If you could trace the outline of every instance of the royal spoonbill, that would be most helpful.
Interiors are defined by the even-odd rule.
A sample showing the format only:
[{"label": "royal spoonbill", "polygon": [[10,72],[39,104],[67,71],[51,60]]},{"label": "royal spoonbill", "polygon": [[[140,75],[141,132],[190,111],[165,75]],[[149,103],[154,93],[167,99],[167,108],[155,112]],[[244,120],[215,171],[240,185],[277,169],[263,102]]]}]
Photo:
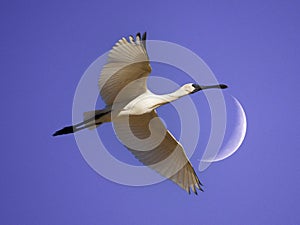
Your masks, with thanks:
[{"label": "royal spoonbill", "polygon": [[145,165],[150,167],[163,176],[171,180],[190,194],[191,189],[197,195],[196,189],[203,191],[201,184],[189,160],[186,155],[182,146],[166,128],[157,115],[156,109],[160,106],[173,101],[187,95],[203,90],[213,88],[225,89],[227,86],[223,84],[204,86],[197,84],[189,83],[184,85],[173,93],[162,95],[157,95],[151,92],[147,87],[147,79],[151,71],[151,68],[146,48],[146,32],[141,36],[139,32],[135,37],[131,36],[127,39],[124,37],[118,41],[109,53],[107,62],[103,68],[98,82],[101,97],[106,104],[105,109],[85,112],[83,122],[77,124],[72,126],[68,126],[55,132],[52,136],[67,134],[76,132],[86,128],[92,129],[103,123],[109,122],[113,122],[116,133],[120,141],[134,154],[137,159]]}]

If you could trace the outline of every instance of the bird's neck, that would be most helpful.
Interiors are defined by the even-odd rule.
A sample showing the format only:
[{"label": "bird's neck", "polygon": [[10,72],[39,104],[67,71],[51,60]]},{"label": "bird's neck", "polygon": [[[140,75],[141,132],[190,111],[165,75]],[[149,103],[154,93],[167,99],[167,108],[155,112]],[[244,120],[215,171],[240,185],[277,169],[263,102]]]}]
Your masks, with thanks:
[{"label": "bird's neck", "polygon": [[174,101],[186,95],[187,95],[187,93],[180,89],[176,91],[168,94],[160,95],[156,95],[156,101],[154,105],[154,108],[156,108],[160,106]]}]

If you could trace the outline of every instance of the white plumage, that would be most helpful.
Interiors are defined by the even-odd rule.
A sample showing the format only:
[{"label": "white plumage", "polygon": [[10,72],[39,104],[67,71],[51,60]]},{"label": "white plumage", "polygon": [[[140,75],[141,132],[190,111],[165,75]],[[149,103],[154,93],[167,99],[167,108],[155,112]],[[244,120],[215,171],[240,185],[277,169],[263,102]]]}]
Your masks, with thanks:
[{"label": "white plumage", "polygon": [[101,97],[107,105],[105,109],[87,112],[84,115],[84,122],[72,126],[66,127],[54,133],[54,136],[63,134],[72,133],[85,128],[94,128],[105,122],[113,122],[116,133],[120,141],[133,153],[135,157],[145,165],[150,167],[163,176],[171,180],[189,193],[191,189],[197,195],[196,189],[202,190],[200,182],[193,168],[186,155],[182,146],[165,127],[159,118],[155,109],[160,106],[197,91],[210,88],[225,88],[228,86],[221,84],[222,85],[201,86],[191,83],[184,85],[176,91],[172,93],[164,95],[157,95],[148,90],[147,85],[147,79],[151,71],[151,68],[146,49],[146,32],[142,36],[138,33],[135,38],[131,35],[128,40],[123,38],[118,41],[109,53],[108,59],[106,64],[102,70],[100,78],[98,82]]}]

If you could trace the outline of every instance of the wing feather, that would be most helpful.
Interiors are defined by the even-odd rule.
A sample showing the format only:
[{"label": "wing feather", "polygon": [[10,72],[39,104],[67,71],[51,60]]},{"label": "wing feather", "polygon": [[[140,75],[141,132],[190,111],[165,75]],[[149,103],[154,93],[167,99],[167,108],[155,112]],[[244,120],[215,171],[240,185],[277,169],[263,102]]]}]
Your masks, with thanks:
[{"label": "wing feather", "polygon": [[[100,94],[102,98],[107,105],[112,105],[114,101],[118,95],[120,91],[128,85],[134,83],[134,85],[129,88],[132,89],[134,87],[135,91],[128,90],[128,94],[122,93],[122,101],[128,100],[128,102],[143,93],[147,90],[146,79],[151,71],[151,67],[149,61],[148,55],[145,46],[146,40],[141,40],[140,34],[137,34],[135,41],[133,36],[129,36],[129,41],[125,38],[120,39],[115,45],[109,53],[107,61],[103,68],[99,79],[98,84],[100,90]],[[134,82],[142,78],[142,82]],[[146,37],[145,33],[142,37]]]},{"label": "wing feather", "polygon": [[[150,167],[163,176],[171,180],[183,189],[190,193],[190,188],[195,194],[197,189],[202,190],[199,180],[193,168],[186,155],[182,146],[165,127],[155,111],[141,115],[131,115],[127,118],[116,120],[118,121],[113,121],[116,133],[121,142],[132,152],[137,159],[145,165]],[[141,141],[141,143],[135,143],[131,135],[133,135]],[[162,138],[161,135],[165,135]]]}]

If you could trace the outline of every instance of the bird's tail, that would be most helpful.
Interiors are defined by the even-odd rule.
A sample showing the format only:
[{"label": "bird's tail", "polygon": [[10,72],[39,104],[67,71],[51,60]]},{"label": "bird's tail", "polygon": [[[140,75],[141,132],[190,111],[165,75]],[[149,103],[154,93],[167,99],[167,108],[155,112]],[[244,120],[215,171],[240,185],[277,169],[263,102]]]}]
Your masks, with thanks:
[{"label": "bird's tail", "polygon": [[95,128],[104,122],[105,121],[101,121],[101,117],[111,112],[105,109],[104,110],[100,110],[85,112],[84,115],[84,121],[75,125],[65,127],[55,132],[53,135],[54,136],[62,135],[67,134],[74,133],[81,130],[86,128],[90,129],[94,129]]}]

